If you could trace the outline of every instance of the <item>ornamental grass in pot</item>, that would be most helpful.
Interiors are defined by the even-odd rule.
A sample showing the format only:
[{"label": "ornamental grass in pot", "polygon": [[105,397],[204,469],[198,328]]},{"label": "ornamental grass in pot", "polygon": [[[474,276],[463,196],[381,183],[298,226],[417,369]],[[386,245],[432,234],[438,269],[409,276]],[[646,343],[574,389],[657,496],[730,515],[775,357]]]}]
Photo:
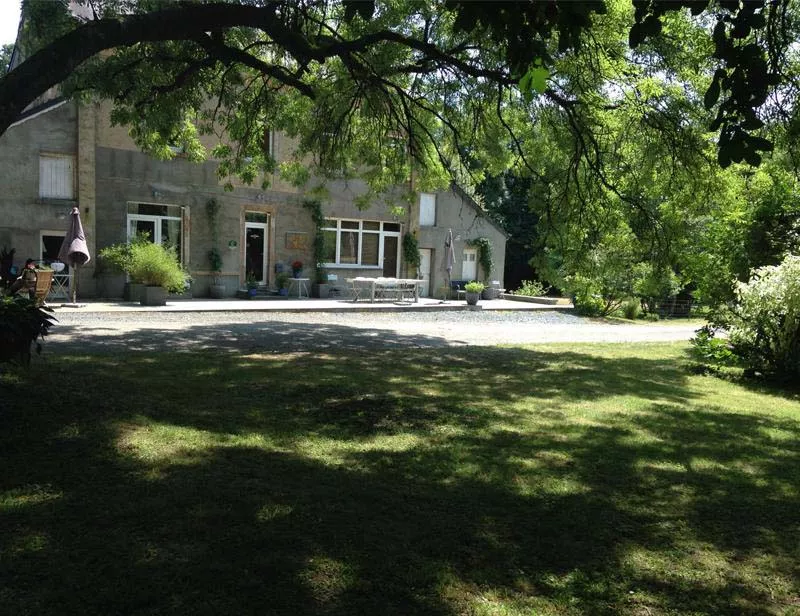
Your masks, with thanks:
[{"label": "ornamental grass in pot", "polygon": [[485,286],[482,282],[472,281],[465,284],[464,288],[466,301],[468,305],[475,306],[480,298]]},{"label": "ornamental grass in pot", "polygon": [[130,245],[130,276],[145,285],[144,294],[141,299],[142,305],[165,305],[167,293],[181,293],[185,291],[189,277],[178,262],[176,250],[172,247],[149,243],[135,243]]}]

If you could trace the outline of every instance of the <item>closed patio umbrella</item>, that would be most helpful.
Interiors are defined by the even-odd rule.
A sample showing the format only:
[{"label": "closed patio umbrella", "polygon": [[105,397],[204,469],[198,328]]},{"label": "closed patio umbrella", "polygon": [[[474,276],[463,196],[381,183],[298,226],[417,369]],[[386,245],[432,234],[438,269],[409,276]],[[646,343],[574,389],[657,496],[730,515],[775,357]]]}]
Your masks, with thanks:
[{"label": "closed patio umbrella", "polygon": [[60,260],[67,264],[74,269],[71,282],[71,300],[74,305],[76,303],[77,289],[77,268],[89,262],[91,258],[88,249],[85,236],[80,217],[79,210],[77,207],[73,207],[71,212],[69,225],[58,255]]}]

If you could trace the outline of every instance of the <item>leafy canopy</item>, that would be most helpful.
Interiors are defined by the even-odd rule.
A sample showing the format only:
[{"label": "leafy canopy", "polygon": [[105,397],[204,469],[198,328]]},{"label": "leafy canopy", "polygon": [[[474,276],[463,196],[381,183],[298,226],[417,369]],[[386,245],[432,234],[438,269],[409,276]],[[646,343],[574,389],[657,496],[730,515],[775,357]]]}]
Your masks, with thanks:
[{"label": "leafy canopy", "polygon": [[[424,172],[419,177],[421,189],[470,171],[465,158],[495,173],[513,164],[529,127],[515,125],[505,114],[521,109],[564,116],[572,122],[580,156],[594,157],[593,128],[584,115],[608,103],[609,85],[595,81],[593,92],[560,72],[568,64],[582,65],[584,86],[591,84],[593,64],[656,57],[678,61],[670,70],[679,74],[682,58],[673,48],[683,45],[670,30],[671,16],[690,12],[712,46],[711,62],[702,62],[707,81],[702,101],[715,112],[712,127],[718,134],[718,162],[724,167],[740,160],[757,165],[773,141],[760,134],[764,121],[758,117],[770,93],[782,85],[796,26],[787,0],[740,2],[725,0],[633,0],[632,5],[618,0],[533,0],[525,3],[440,0],[243,0],[239,1],[93,0],[24,2],[25,25],[19,47],[25,60],[0,80],[0,131],[4,131],[30,103],[53,86],[64,82],[69,94],[95,94],[115,102],[114,121],[128,125],[141,147],[168,158],[170,145],[180,143],[192,159],[212,154],[222,161],[221,173],[253,181],[276,166],[263,138],[266,129],[278,129],[297,139],[297,153],[282,171],[301,179],[297,164],[311,160],[318,174],[349,175],[357,171],[379,190],[409,177],[409,155]],[[601,33],[611,20],[629,34],[625,47],[606,48]],[[203,151],[197,136],[202,133],[218,133],[221,145],[212,152]]]}]

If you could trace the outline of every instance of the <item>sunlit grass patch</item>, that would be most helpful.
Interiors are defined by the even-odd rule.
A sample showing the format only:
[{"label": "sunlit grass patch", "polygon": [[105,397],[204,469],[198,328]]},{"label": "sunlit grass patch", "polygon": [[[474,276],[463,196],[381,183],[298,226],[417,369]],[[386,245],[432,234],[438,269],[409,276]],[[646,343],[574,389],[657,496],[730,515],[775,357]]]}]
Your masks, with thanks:
[{"label": "sunlit grass patch", "polygon": [[[7,583],[0,595],[12,613],[417,614],[606,614],[641,615],[790,613],[800,592],[796,566],[800,558],[800,403],[794,395],[691,374],[685,367],[685,345],[584,345],[384,351],[233,355],[198,353],[59,358],[59,365],[77,366],[74,372],[40,366],[0,378],[6,411],[0,417],[0,442],[5,460],[0,482],[0,576]],[[31,383],[37,383],[37,409],[25,402]],[[66,375],[70,377],[70,405],[62,402]]]}]

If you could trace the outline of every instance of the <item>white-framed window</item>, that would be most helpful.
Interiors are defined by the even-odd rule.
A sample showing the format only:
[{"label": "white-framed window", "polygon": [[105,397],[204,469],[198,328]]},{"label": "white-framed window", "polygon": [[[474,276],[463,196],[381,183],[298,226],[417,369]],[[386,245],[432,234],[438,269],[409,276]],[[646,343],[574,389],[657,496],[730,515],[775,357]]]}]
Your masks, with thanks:
[{"label": "white-framed window", "polygon": [[140,203],[128,203],[127,222],[127,231],[128,239],[131,239],[137,235],[146,234],[151,241],[174,247],[181,263],[183,263],[182,249],[183,245],[183,212],[181,206],[171,205]]},{"label": "white-framed window", "polygon": [[435,226],[436,222],[436,195],[432,193],[420,193],[420,226]]},{"label": "white-framed window", "polygon": [[265,127],[263,137],[263,145],[264,153],[274,158],[275,154],[274,147],[274,131]]},{"label": "white-framed window", "polygon": [[75,155],[69,154],[41,153],[39,159],[39,197],[43,199],[66,199],[71,200],[75,198]]},{"label": "white-framed window", "polygon": [[462,266],[462,278],[469,281],[477,279],[477,248],[464,248]]},{"label": "white-framed window", "polygon": [[395,259],[395,255],[385,255],[385,239],[391,237],[400,238],[401,223],[339,219],[326,219],[323,229],[324,243],[324,258],[326,266],[376,268],[383,267],[384,257],[391,257]]}]

